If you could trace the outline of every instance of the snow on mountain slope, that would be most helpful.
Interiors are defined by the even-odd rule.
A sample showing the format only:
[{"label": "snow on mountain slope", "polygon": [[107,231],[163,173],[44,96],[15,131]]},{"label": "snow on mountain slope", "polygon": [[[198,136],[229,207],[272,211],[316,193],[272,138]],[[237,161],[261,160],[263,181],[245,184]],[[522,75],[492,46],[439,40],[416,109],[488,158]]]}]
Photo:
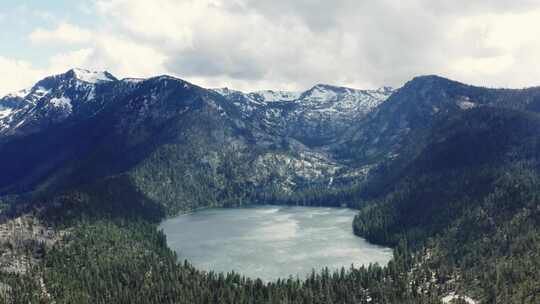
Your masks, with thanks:
[{"label": "snow on mountain slope", "polygon": [[240,109],[245,118],[259,123],[261,128],[286,136],[291,136],[305,144],[312,145],[321,145],[333,140],[353,124],[386,100],[395,91],[388,87],[375,90],[360,90],[321,84],[319,84],[304,92],[273,91],[271,90],[246,93],[225,88],[214,90]]},{"label": "snow on mountain slope", "polygon": [[145,80],[144,78],[123,78],[121,81],[128,83],[135,84],[139,83]]},{"label": "snow on mountain slope", "polygon": [[112,81],[116,81],[117,80],[114,76],[107,72],[103,71],[99,72],[95,71],[90,71],[85,69],[75,68],[73,71],[75,75],[76,78],[83,81],[94,84],[102,82]]},{"label": "snow on mountain slope", "polygon": [[248,96],[253,99],[258,101],[265,102],[293,101],[296,100],[301,96],[301,92],[282,91],[266,90],[258,91],[249,93]]},{"label": "snow on mountain slope", "polygon": [[10,115],[13,111],[13,109],[9,108],[0,108],[0,119],[4,118]]},{"label": "snow on mountain slope", "polygon": [[330,111],[338,110],[342,112],[349,111],[368,112],[386,100],[391,95],[393,91],[391,88],[387,87],[375,90],[362,90],[319,84],[311,89],[303,93],[299,99],[299,101],[306,107],[310,107],[317,110],[326,109]]},{"label": "snow on mountain slope", "polygon": [[[303,92],[297,92],[274,90],[265,90],[246,93],[225,88],[213,90],[226,99],[232,107],[238,109],[244,122],[255,126],[258,134],[289,136],[307,145],[321,145],[336,138],[349,127],[383,102],[392,94],[393,90],[389,88],[374,90],[358,90],[349,88],[320,84]],[[0,99],[0,134],[23,134],[36,131],[48,126],[68,120],[75,120],[94,115],[104,107],[104,103],[117,99],[118,94],[129,93],[147,84],[151,86],[156,82],[154,90],[167,90],[167,83],[171,80],[178,81],[182,80],[168,76],[162,76],[145,79],[134,79],[128,78],[121,80],[107,72],[97,72],[80,69],[72,69],[65,73],[48,77],[38,82],[31,88],[8,95]],[[183,82],[185,87],[189,88],[188,84]]]},{"label": "snow on mountain slope", "polygon": [[62,96],[57,98],[58,97],[53,98],[49,101],[54,107],[63,108],[71,112],[73,107],[73,106],[71,103],[71,99],[70,99],[66,97]]},{"label": "snow on mountain slope", "polygon": [[104,84],[118,81],[115,77],[107,72],[94,72],[82,69],[72,69],[63,74],[46,77],[30,88],[9,94],[0,99],[0,134],[9,134],[33,132],[45,126],[61,122],[74,115],[81,117],[93,114],[101,108],[100,104],[92,105],[86,103],[95,101],[98,87]]},{"label": "snow on mountain slope", "polygon": [[249,101],[258,104],[262,104],[274,102],[293,102],[306,105],[320,105],[328,103],[339,103],[346,102],[351,108],[361,106],[370,108],[376,106],[390,96],[394,90],[389,87],[385,87],[375,90],[360,90],[349,88],[320,84],[304,92],[285,91],[273,90],[265,90],[246,93],[228,88],[218,88],[213,90],[225,97],[233,99],[238,98],[240,94]]}]

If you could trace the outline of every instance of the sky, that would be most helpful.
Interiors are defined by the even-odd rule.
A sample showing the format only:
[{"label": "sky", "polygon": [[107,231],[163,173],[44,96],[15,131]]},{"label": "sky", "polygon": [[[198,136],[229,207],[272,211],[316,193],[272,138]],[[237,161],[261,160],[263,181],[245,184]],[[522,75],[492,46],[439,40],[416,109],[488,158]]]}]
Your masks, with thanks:
[{"label": "sky", "polygon": [[147,77],[164,74],[172,75],[205,87],[226,87],[247,91],[266,89],[301,90],[322,83],[369,89],[385,86],[399,87],[417,75],[436,74],[467,83],[484,86],[521,88],[540,85],[540,0],[376,0],[94,0],[69,1],[65,0],[0,0],[0,95],[26,88],[47,75],[62,73],[74,67],[108,71],[118,77]]}]

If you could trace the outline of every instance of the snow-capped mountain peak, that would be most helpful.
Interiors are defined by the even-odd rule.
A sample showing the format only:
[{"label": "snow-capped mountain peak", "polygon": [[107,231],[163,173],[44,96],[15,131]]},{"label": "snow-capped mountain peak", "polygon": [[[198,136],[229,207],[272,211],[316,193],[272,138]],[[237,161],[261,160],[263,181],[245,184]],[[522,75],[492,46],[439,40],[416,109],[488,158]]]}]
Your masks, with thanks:
[{"label": "snow-capped mountain peak", "polygon": [[308,90],[302,94],[302,99],[308,101],[314,102],[319,101],[325,101],[323,102],[335,100],[338,94],[336,88],[326,85],[321,84],[317,84],[312,88]]},{"label": "snow-capped mountain peak", "polygon": [[0,99],[0,135],[25,130],[35,130],[53,123],[58,123],[74,115],[84,116],[92,115],[102,108],[102,102],[97,102],[98,86],[105,83],[119,81],[116,77],[106,71],[100,72],[77,68],[74,68],[64,73],[47,77],[39,81],[31,88],[9,94]]},{"label": "snow-capped mountain peak", "polygon": [[90,83],[94,84],[111,81],[115,81],[118,79],[108,72],[104,71],[92,71],[84,69],[79,68],[75,68],[71,70],[67,73],[73,73],[74,77],[79,80]]}]

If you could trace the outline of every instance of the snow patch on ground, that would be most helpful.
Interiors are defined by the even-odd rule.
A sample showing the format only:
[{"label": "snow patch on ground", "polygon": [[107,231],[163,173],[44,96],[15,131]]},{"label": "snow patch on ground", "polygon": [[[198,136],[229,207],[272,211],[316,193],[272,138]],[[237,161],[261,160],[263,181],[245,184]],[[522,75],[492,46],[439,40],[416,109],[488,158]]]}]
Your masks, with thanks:
[{"label": "snow patch on ground", "polygon": [[26,119],[23,119],[19,121],[13,128],[14,129],[16,129],[23,125],[26,121]]},{"label": "snow patch on ground", "polygon": [[453,292],[442,298],[442,302],[445,304],[451,304],[452,302],[452,301],[460,299],[463,300],[469,304],[474,304],[478,303],[471,298],[466,296],[457,295]]},{"label": "snow patch on ground", "polygon": [[96,89],[92,88],[87,95],[86,99],[87,101],[91,101],[91,100],[95,99],[95,90]]},{"label": "snow patch on ground", "polygon": [[140,78],[125,78],[121,80],[124,82],[136,84],[144,81],[146,79]]},{"label": "snow patch on ground", "polygon": [[312,101],[312,100],[317,101],[327,101],[332,100],[336,98],[337,94],[331,90],[323,88],[322,86],[316,85],[309,93],[309,94],[304,97],[304,99]]},{"label": "snow patch on ground", "polygon": [[72,110],[72,106],[71,101],[69,98],[62,96],[63,97],[56,98],[56,97],[51,99],[50,102],[54,107],[63,108],[64,108],[71,112]]},{"label": "snow patch on ground", "polygon": [[477,104],[471,101],[470,98],[465,96],[466,97],[462,97],[458,100],[456,102],[457,105],[460,109],[465,110],[471,109],[477,106]]},{"label": "snow patch on ground", "polygon": [[459,107],[463,110],[467,110],[473,108],[477,106],[475,103],[466,101],[460,101],[457,103]]},{"label": "snow patch on ground", "polygon": [[263,90],[261,91],[257,91],[249,93],[248,95],[253,98],[261,101],[268,102],[291,101],[293,101],[299,98],[301,94],[300,92],[285,91]]},{"label": "snow patch on ground", "polygon": [[3,119],[9,116],[13,111],[11,108],[1,108],[0,106],[0,119]]},{"label": "snow patch on ground", "polygon": [[35,89],[34,92],[35,95],[40,95],[38,96],[42,97],[46,95],[51,91],[49,90],[48,90],[42,87],[39,87]]}]

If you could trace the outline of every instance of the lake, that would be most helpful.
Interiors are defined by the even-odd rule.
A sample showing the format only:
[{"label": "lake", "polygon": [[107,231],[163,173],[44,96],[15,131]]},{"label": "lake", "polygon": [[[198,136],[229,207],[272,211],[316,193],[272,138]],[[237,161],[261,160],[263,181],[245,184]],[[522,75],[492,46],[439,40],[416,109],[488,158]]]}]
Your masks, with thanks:
[{"label": "lake", "polygon": [[352,233],[352,222],[356,211],[351,209],[336,208],[266,206],[244,208],[215,208],[182,215],[166,220],[160,225],[167,237],[168,245],[177,252],[180,260],[186,259],[199,269],[226,272],[234,271],[253,278],[257,277],[267,281],[291,276],[304,278],[314,269],[319,270],[325,267],[332,269],[349,268],[351,264],[358,266],[376,262],[384,266],[392,258],[392,249],[371,244]]}]

